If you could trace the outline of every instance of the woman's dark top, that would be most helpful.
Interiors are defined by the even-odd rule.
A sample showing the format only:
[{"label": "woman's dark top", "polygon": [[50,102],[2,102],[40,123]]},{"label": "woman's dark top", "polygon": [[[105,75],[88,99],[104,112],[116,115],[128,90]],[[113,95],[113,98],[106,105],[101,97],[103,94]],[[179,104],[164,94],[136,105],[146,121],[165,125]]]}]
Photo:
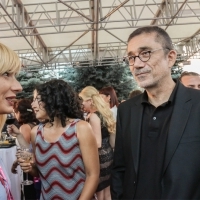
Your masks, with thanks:
[{"label": "woman's dark top", "polygon": [[98,148],[99,157],[100,163],[100,174],[99,183],[96,192],[98,192],[104,189],[109,186],[110,186],[110,181],[111,171],[113,159],[113,150],[109,142],[110,133],[109,132],[105,122],[104,123],[102,115],[98,112],[95,112],[100,119],[101,123],[101,128],[102,144],[100,148]]}]

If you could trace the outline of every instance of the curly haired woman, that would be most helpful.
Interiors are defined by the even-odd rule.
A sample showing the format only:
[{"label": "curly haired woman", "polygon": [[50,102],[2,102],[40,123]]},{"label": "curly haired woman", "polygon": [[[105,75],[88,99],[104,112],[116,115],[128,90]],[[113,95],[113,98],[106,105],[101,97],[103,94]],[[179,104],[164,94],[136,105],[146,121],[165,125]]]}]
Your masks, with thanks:
[{"label": "curly haired woman", "polygon": [[114,120],[112,112],[109,107],[109,103],[108,105],[99,94],[99,93],[95,88],[91,86],[88,86],[83,89],[79,95],[82,99],[83,101],[82,103],[84,107],[84,111],[89,113],[88,115],[88,119],[87,121],[91,124],[94,134],[96,138],[98,147],[100,163],[100,173],[99,184],[97,189],[96,192],[98,199],[99,200],[111,200],[110,189],[110,180],[111,170],[113,158],[113,150],[109,142],[109,140],[110,134],[114,134],[115,132],[115,120]]},{"label": "curly haired woman", "polygon": [[83,115],[80,101],[77,95],[73,91],[71,87],[64,81],[60,80],[52,80],[40,85],[34,90],[34,99],[32,103],[32,107],[36,114],[36,119],[48,119],[48,122],[41,124],[37,127],[32,129],[31,134],[31,139],[35,155],[35,165],[25,163],[22,159],[18,159],[24,172],[29,172],[35,176],[39,173],[41,180],[42,186],[40,199],[46,199],[87,200],[92,199],[94,193],[98,184],[99,170],[99,164],[97,144],[90,125],[86,122],[82,120]]}]

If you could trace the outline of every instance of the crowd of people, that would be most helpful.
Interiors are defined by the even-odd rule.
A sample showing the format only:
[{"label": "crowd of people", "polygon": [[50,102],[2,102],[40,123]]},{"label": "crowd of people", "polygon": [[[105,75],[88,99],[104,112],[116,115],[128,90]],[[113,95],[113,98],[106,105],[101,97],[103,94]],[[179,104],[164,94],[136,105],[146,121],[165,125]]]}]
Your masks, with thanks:
[{"label": "crowd of people", "polygon": [[[36,86],[33,92],[33,100],[26,99],[16,100],[16,95],[22,88],[16,77],[21,65],[17,54],[4,45],[0,43],[0,129],[5,124],[6,114],[14,112],[19,125],[7,125],[7,131],[10,135],[15,136],[17,145],[21,148],[31,149],[33,159],[27,162],[19,155],[22,150],[18,149],[16,161],[13,160],[12,172],[16,174],[16,168],[19,164],[24,173],[29,173],[29,179],[36,180],[39,185],[35,184],[30,187],[25,186],[24,195],[26,200],[31,199],[95,200],[136,199],[200,199],[200,122],[200,100],[200,75],[193,72],[183,72],[179,79],[174,80],[171,76],[171,69],[176,60],[177,54],[173,47],[170,37],[163,29],[157,26],[140,27],[132,32],[128,38],[127,55],[125,59],[139,87],[145,91],[137,90],[130,92],[128,99],[122,103],[119,103],[115,89],[111,86],[106,86],[99,90],[92,86],[87,86],[78,93],[64,80],[54,79]],[[10,185],[10,180],[2,160],[0,158],[0,199],[10,200],[15,199],[11,194]]]}]

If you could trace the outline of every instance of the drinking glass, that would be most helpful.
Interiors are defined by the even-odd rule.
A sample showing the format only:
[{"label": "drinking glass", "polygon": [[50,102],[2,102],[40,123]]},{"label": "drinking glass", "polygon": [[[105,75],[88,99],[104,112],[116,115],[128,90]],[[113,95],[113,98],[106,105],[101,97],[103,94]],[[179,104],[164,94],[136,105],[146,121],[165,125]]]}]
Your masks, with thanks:
[{"label": "drinking glass", "polygon": [[[31,153],[32,149],[24,148],[23,150],[23,147],[20,151],[20,156],[26,163],[30,163],[30,162],[33,158],[33,154]],[[25,173],[26,178],[24,179],[27,179],[23,181],[22,184],[25,185],[29,185],[33,184],[33,181],[29,180],[28,179],[28,172]]]},{"label": "drinking glass", "polygon": [[1,135],[1,140],[2,142],[6,141],[7,136],[6,132],[2,132]]},{"label": "drinking glass", "polygon": [[7,118],[5,123],[8,125],[10,125],[14,123],[15,121],[15,117],[13,113],[9,113],[11,114],[7,114]]}]

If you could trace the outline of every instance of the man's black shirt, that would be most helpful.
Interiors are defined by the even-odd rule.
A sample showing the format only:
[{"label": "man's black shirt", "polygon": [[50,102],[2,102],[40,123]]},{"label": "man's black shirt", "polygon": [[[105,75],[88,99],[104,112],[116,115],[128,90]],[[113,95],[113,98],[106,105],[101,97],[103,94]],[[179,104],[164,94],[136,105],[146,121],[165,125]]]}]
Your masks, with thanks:
[{"label": "man's black shirt", "polygon": [[140,155],[139,170],[137,178],[137,185],[135,199],[160,199],[161,191],[161,181],[163,173],[163,168],[167,138],[171,117],[173,110],[176,92],[177,91],[178,83],[177,83],[168,101],[164,103],[156,108],[148,102],[148,97],[146,92],[144,92],[142,102],[141,102],[144,107],[143,117],[142,122],[141,132]]}]

